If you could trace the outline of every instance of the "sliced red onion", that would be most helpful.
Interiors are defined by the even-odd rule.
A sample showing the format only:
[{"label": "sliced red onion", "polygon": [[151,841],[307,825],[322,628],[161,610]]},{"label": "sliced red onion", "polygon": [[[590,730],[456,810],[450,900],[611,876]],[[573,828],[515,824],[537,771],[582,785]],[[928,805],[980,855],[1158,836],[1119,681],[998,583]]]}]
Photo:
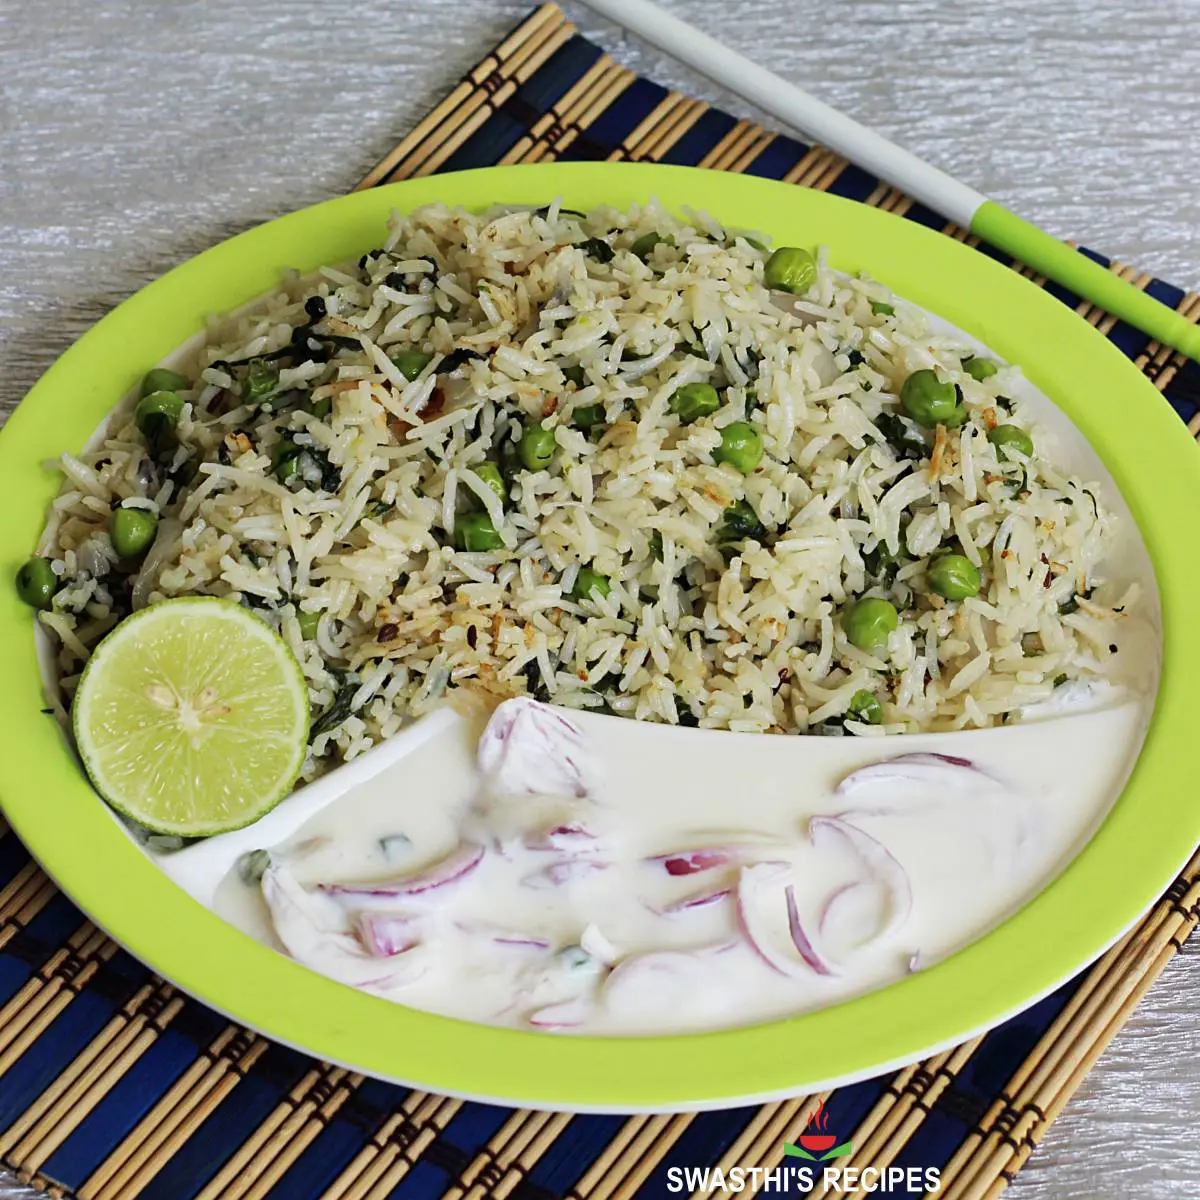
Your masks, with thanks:
[{"label": "sliced red onion", "polygon": [[888,898],[889,916],[883,927],[875,934],[873,940],[885,937],[900,927],[910,917],[913,901],[911,882],[903,866],[881,842],[842,818],[816,815],[809,821],[809,834],[815,848],[831,834],[837,835],[847,842],[869,871],[872,878],[885,888]]},{"label": "sliced red onion", "polygon": [[390,957],[412,950],[420,941],[419,935],[422,923],[418,917],[412,915],[377,912],[361,912],[356,917],[355,926],[359,939],[369,954],[374,957]]},{"label": "sliced red onion", "polygon": [[[822,907],[818,920],[817,931],[823,942],[828,943],[835,935],[836,927],[852,919],[854,906],[861,895],[874,889],[871,884],[860,881],[847,884],[838,889],[827,898]],[[863,942],[868,939],[858,939]]]},{"label": "sliced red onion", "polygon": [[311,969],[343,983],[364,989],[383,990],[411,983],[424,973],[429,961],[419,947],[390,958],[373,957],[365,952],[354,937],[334,928],[340,914],[330,901],[306,891],[292,875],[281,867],[272,866],[262,874],[262,891],[279,941],[291,957]]},{"label": "sliced red onion", "polygon": [[743,944],[741,936],[719,942],[715,942],[709,945],[695,949],[693,953],[708,955],[722,955],[734,950]]},{"label": "sliced red onion", "polygon": [[747,847],[730,845],[705,847],[678,851],[651,857],[645,861],[663,867],[669,876],[686,876],[737,863],[745,859]]},{"label": "sliced red onion", "polygon": [[692,894],[680,900],[659,908],[651,909],[660,915],[670,917],[693,912],[702,909],[708,908],[725,900],[732,894],[733,889],[729,887],[724,887],[714,890]]},{"label": "sliced red onion", "polygon": [[490,938],[496,944],[516,948],[548,950],[551,944],[548,940],[536,935],[512,930],[485,922],[473,921],[460,921],[455,923],[459,929],[468,934]]},{"label": "sliced red onion", "polygon": [[967,772],[990,781],[1003,784],[994,774],[965,757],[927,752],[916,752],[901,755],[870,764],[847,775],[839,784],[835,792],[840,795],[849,795],[866,786],[904,781],[911,781],[944,784],[950,781],[956,772]]},{"label": "sliced red onion", "polygon": [[592,859],[579,858],[559,861],[522,879],[524,885],[535,887],[560,886],[577,879],[608,869],[610,864]]},{"label": "sliced red onion", "polygon": [[922,960],[921,952],[918,950],[911,955],[908,961],[907,968],[909,973],[915,973],[923,969],[925,964]]},{"label": "sliced red onion", "polygon": [[662,983],[667,980],[684,981],[695,980],[698,986],[703,984],[702,974],[705,970],[698,955],[685,951],[663,950],[634,955],[623,960],[615,967],[604,981],[603,994],[606,1001],[610,1001],[642,986],[649,986],[654,992],[661,992]]},{"label": "sliced red onion", "polygon": [[[763,886],[782,884],[791,869],[788,863],[768,862],[744,867],[740,875],[736,896],[739,923],[749,945],[765,963],[780,974],[794,978],[808,978],[815,968],[802,956],[800,962],[772,945],[772,936],[765,920],[760,894]],[[797,942],[794,932],[791,941]]]},{"label": "sliced red onion", "polygon": [[592,1013],[592,1003],[590,998],[582,996],[543,1007],[530,1014],[528,1020],[530,1025],[540,1029],[557,1029],[576,1028],[582,1025]]},{"label": "sliced red onion", "polygon": [[496,944],[513,947],[543,950],[547,950],[551,947],[548,941],[533,937],[514,934],[497,936],[492,939]]},{"label": "sliced red onion", "polygon": [[327,895],[344,898],[395,899],[407,899],[442,887],[466,877],[478,867],[485,854],[484,846],[473,842],[463,842],[447,857],[415,873],[395,879],[359,884],[320,884],[319,889]]},{"label": "sliced red onion", "polygon": [[797,904],[794,885],[789,883],[785,889],[789,933],[793,944],[804,962],[818,975],[831,975],[835,973],[830,966],[815,949],[802,925]]},{"label": "sliced red onion", "polygon": [[524,843],[527,848],[536,851],[555,851],[584,852],[593,846],[597,840],[597,836],[581,824],[565,823],[526,836]]},{"label": "sliced red onion", "polygon": [[585,765],[585,744],[578,727],[552,707],[526,698],[517,698],[502,703],[494,712],[480,739],[477,751],[478,766],[496,792],[513,795],[558,795],[584,797],[588,795]]}]

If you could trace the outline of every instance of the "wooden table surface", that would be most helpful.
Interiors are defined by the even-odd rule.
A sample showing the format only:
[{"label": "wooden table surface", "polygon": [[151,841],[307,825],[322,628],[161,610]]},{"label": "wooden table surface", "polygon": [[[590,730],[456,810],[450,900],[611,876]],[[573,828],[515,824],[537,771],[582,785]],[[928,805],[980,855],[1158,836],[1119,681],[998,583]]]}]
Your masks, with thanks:
[{"label": "wooden table surface", "polygon": [[[175,0],[0,0],[0,416],[9,411],[44,370],[93,321],[145,283],[196,252],[256,223],[345,190],[533,5],[533,0],[288,0]],[[1200,5],[1193,0],[1062,0],[1050,6],[1039,0],[725,0],[664,0],[669,8],[1061,236],[1070,236],[1187,287],[1200,286],[1200,154]],[[1200,968],[1191,947],[1174,960],[1009,1192],[1015,1200],[1193,1200],[1200,1195],[1200,1055]],[[565,2],[581,29],[633,69],[753,117],[749,107]],[[0,1200],[25,1196],[0,1173]]]}]

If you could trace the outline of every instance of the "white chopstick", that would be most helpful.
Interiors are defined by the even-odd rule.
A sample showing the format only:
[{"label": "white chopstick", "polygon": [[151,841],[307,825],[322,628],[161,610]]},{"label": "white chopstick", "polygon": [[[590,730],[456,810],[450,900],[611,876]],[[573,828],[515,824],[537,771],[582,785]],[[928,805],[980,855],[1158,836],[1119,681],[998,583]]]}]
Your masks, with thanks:
[{"label": "white chopstick", "polygon": [[1200,328],[1124,280],[992,200],[822,102],[647,0],[582,0],[586,5],[749,101],[787,125],[796,128],[918,200],[946,218],[1154,338],[1200,361]]},{"label": "white chopstick", "polygon": [[789,125],[800,130],[964,227],[969,227],[976,212],[986,197],[846,116],[715,39],[646,0],[582,0],[589,7],[724,86]]}]

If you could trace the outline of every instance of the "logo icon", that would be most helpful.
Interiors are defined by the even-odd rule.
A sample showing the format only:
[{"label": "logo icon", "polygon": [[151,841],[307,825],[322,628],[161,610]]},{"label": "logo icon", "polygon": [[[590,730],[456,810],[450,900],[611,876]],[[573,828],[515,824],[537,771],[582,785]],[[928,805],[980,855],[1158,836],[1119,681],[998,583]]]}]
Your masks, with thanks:
[{"label": "logo icon", "polygon": [[852,1143],[846,1142],[838,1144],[836,1136],[827,1132],[828,1118],[822,1102],[811,1115],[804,1131],[798,1139],[798,1144],[785,1143],[784,1150],[785,1156],[799,1158],[811,1161],[824,1161],[849,1155],[852,1151]]}]

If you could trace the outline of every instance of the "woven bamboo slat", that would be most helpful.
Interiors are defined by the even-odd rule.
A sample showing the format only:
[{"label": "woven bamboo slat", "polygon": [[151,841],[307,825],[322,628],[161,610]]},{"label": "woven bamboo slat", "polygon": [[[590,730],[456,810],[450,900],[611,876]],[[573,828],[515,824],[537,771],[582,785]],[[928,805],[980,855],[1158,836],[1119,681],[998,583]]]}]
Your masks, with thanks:
[{"label": "woven bamboo slat", "polygon": [[[703,128],[717,129],[694,163],[709,169],[742,172],[794,145],[794,161],[776,172],[792,184],[818,189],[843,188],[850,163],[822,147],[803,147],[743,119],[715,126],[708,103],[660,89],[617,144],[600,145],[592,129],[630,94],[637,78],[603,54],[593,54],[539,111],[530,113],[522,88],[579,43],[575,29],[554,4],[545,4],[514,30],[369,172],[359,187],[436,172],[476,142],[494,114],[526,113],[525,131],[495,152],[492,162],[540,162],[583,150],[610,160],[668,161]],[[0,1159],[50,1195],[75,1195],[84,1200],[134,1200],[241,1103],[273,1051],[266,1039],[233,1025],[218,1026],[196,1043],[196,1054],[106,1148],[73,1192],[59,1185],[52,1169],[118,1087],[141,1070],[194,1005],[159,980],[121,982],[122,998],[74,1055],[0,1131]],[[524,1110],[510,1113],[466,1153],[443,1150],[458,1121],[477,1106],[422,1092],[397,1092],[384,1111],[364,1119],[364,1078],[339,1067],[308,1062],[190,1195],[200,1200],[285,1200],[290,1173],[348,1113],[363,1127],[361,1140],[330,1175],[326,1200],[380,1200],[403,1193],[409,1179],[436,1160],[447,1173],[445,1200],[480,1200],[526,1195],[555,1144],[580,1132],[591,1118]],[[997,1195],[1022,1167],[1089,1070],[1200,919],[1200,852],[1137,927],[1103,955],[1029,1041],[1035,1042],[999,1093],[989,1092],[942,1172],[942,1200],[980,1200]],[[42,946],[31,933],[58,898],[54,885],[29,861],[0,886],[0,956],[20,951],[29,970],[0,1006],[0,1098],[34,1050],[72,1018],[80,998],[102,983],[111,988],[117,946],[91,924],[79,922],[60,944]],[[860,1106],[853,1130],[838,1130],[854,1147],[841,1165],[886,1167],[921,1133],[927,1118],[968,1080],[988,1034],[896,1072]],[[559,1195],[568,1200],[626,1200],[645,1195],[700,1115],[638,1115],[616,1123]],[[784,1144],[800,1136],[817,1104],[838,1102],[835,1093],[800,1097],[729,1115],[737,1127],[712,1165],[721,1169],[780,1166]],[[1189,370],[1178,354],[1153,342],[1136,350],[1135,365],[1170,398]],[[912,199],[881,182],[862,190],[862,201],[901,216],[913,212]],[[1078,313],[1106,335],[1118,330],[1112,315],[1081,301]],[[1134,267],[1112,262],[1108,269],[1145,290],[1158,282]],[[1180,297],[1176,309],[1192,321],[1200,320],[1200,295]],[[979,239],[948,225],[942,232],[975,247]],[[1016,262],[1014,268],[1040,286],[1046,281]],[[1200,436],[1200,411],[1184,417]]]}]

